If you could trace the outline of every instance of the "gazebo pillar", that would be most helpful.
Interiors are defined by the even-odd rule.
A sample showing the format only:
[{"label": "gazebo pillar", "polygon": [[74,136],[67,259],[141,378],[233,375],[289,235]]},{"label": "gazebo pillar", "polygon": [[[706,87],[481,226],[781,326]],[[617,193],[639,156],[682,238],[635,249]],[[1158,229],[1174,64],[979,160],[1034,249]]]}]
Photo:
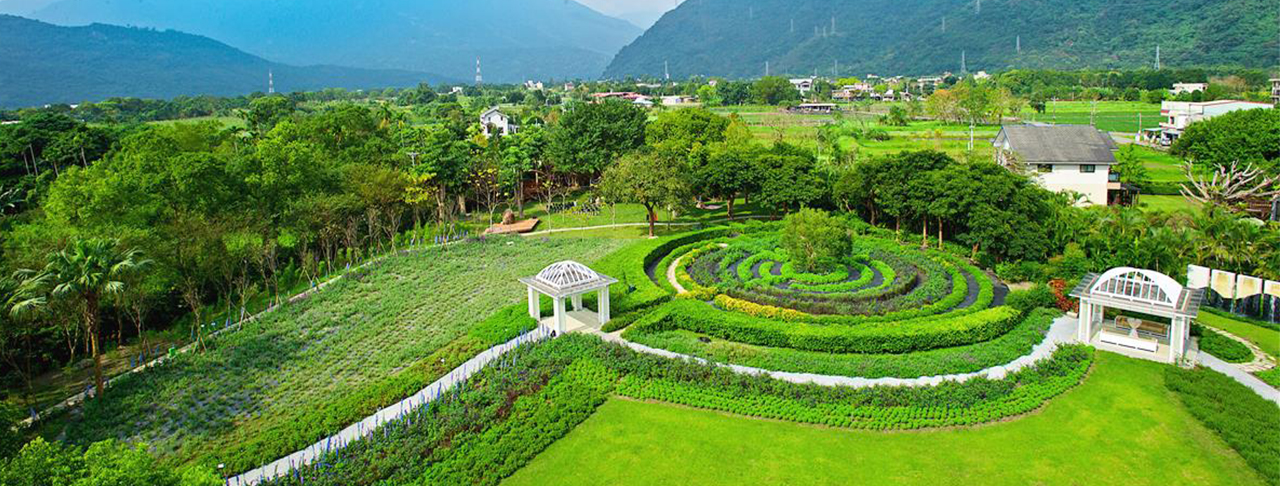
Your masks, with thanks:
[{"label": "gazebo pillar", "polygon": [[1171,353],[1171,361],[1177,363],[1186,353],[1187,341],[1187,337],[1189,329],[1189,323],[1186,317],[1179,316],[1172,319],[1170,334]]},{"label": "gazebo pillar", "polygon": [[1092,313],[1093,304],[1086,300],[1080,300],[1078,319],[1079,323],[1077,337],[1080,342],[1086,344],[1090,342],[1092,337],[1091,327],[1093,322]]},{"label": "gazebo pillar", "polygon": [[560,297],[554,299],[554,324],[556,333],[562,335],[567,331],[566,318],[566,308],[564,298]]},{"label": "gazebo pillar", "polygon": [[598,307],[599,321],[601,325],[607,324],[611,320],[610,309],[610,297],[609,288],[607,286],[598,291]]},{"label": "gazebo pillar", "polygon": [[581,311],[583,307],[582,304],[582,294],[576,294],[571,297],[572,307],[573,311]]},{"label": "gazebo pillar", "polygon": [[541,319],[540,302],[540,293],[531,286],[528,289],[528,312],[531,317],[540,323]]}]

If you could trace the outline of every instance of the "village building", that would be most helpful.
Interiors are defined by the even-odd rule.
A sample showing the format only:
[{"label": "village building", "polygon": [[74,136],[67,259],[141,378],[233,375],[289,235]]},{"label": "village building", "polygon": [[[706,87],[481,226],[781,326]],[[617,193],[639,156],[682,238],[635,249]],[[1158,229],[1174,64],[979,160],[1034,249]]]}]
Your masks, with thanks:
[{"label": "village building", "polygon": [[1137,191],[1133,188],[1122,185],[1117,175],[1112,175],[1111,168],[1117,162],[1114,153],[1117,147],[1110,136],[1091,126],[1077,125],[1014,125],[1003,127],[992,143],[996,148],[996,162],[1010,169],[1025,172],[1046,189],[1057,192],[1071,192],[1081,195],[1080,206],[1130,203]]},{"label": "village building", "polygon": [[518,132],[519,126],[512,123],[510,117],[505,114],[497,107],[493,107],[486,111],[480,116],[480,120],[482,132],[486,138],[491,137],[496,133],[502,136],[509,136]]},{"label": "village building", "polygon": [[1276,78],[1270,80],[1272,86],[1271,91],[1271,95],[1272,101],[1274,106],[1280,106],[1280,78]]},{"label": "village building", "polygon": [[528,90],[540,91],[544,90],[544,84],[538,80],[537,82],[529,80],[524,83],[524,87]]},{"label": "village building", "polygon": [[797,114],[831,114],[838,110],[837,104],[832,103],[805,103],[794,106],[788,109],[789,112]]},{"label": "village building", "polygon": [[1208,102],[1185,102],[1167,101],[1162,103],[1161,112],[1162,120],[1159,128],[1149,129],[1142,131],[1141,138],[1151,144],[1170,145],[1180,137],[1191,124],[1235,111],[1255,109],[1268,109],[1274,106],[1270,104],[1235,100],[1220,100]]},{"label": "village building", "polygon": [[1170,91],[1171,95],[1176,96],[1184,93],[1188,94],[1196,92],[1205,92],[1208,88],[1208,83],[1175,83]]},{"label": "village building", "polygon": [[814,88],[815,78],[795,78],[790,80],[791,84],[797,89],[802,96],[804,96],[811,92]]}]

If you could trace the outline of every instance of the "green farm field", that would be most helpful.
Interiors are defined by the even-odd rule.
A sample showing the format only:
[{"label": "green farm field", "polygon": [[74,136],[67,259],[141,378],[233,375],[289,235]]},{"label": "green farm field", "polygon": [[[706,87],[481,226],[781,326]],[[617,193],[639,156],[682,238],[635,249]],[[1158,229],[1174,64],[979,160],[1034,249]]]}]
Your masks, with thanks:
[{"label": "green farm field", "polygon": [[538,485],[776,484],[1069,485],[1106,484],[1149,485],[1264,485],[1242,458],[1189,414],[1163,385],[1164,366],[1099,352],[1093,372],[1082,385],[1029,416],[985,426],[918,432],[882,433],[840,430],[749,418],[668,405],[616,399],[606,403],[597,413],[504,483],[509,486]]},{"label": "green farm field", "polygon": [[1158,127],[1160,122],[1160,105],[1140,102],[1108,101],[1100,101],[1096,103],[1088,101],[1051,101],[1046,104],[1045,113],[1037,113],[1028,107],[1021,114],[1024,121],[1047,123],[1087,125],[1091,124],[1104,131],[1111,132],[1136,133],[1142,129]]}]

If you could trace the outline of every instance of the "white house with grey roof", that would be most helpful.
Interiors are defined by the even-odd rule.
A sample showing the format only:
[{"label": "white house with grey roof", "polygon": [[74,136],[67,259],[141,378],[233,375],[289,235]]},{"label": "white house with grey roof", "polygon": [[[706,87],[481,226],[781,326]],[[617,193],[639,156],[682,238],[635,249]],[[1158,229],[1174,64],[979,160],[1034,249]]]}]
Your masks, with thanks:
[{"label": "white house with grey roof", "polygon": [[518,131],[519,126],[513,123],[509,116],[505,114],[497,107],[493,107],[483,113],[480,117],[481,128],[484,136],[488,138],[497,133],[503,136],[510,136]]},{"label": "white house with grey roof", "polygon": [[1117,163],[1114,153],[1116,145],[1110,136],[1091,126],[1073,125],[1016,125],[1003,127],[993,142],[997,163],[1010,168],[1022,168],[1042,186],[1056,192],[1073,192],[1083,196],[1080,205],[1108,205],[1126,191],[1117,178],[1112,176],[1111,167]]}]

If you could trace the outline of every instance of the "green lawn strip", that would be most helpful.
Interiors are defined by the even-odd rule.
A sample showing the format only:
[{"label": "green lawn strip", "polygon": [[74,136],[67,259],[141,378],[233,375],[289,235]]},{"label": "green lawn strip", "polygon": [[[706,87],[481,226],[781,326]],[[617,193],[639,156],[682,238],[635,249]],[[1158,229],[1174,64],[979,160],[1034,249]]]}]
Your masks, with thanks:
[{"label": "green lawn strip", "polygon": [[1275,403],[1263,398],[1246,386],[1225,375],[1206,368],[1186,369],[1168,366],[1165,370],[1165,383],[1169,390],[1173,391],[1189,412],[1208,428],[1215,432],[1244,458],[1247,463],[1271,484],[1280,484],[1280,408]]},{"label": "green lawn strip", "polygon": [[1225,331],[1247,340],[1269,355],[1274,358],[1280,357],[1280,331],[1275,330],[1206,310],[1201,312],[1197,320],[1204,325]]},{"label": "green lawn strip", "polygon": [[210,342],[208,351],[188,353],[160,367],[124,379],[101,398],[87,402],[80,415],[67,415],[41,425],[42,434],[55,436],[65,431],[67,440],[77,444],[112,438],[147,443],[167,463],[225,463],[233,471],[262,465],[338,430],[378,407],[393,403],[433,380],[440,370],[422,361],[444,359],[444,365],[467,358],[486,344],[457,341],[481,320],[524,296],[523,286],[515,279],[533,274],[554,261],[573,259],[591,263],[624,243],[616,240],[556,240],[495,240],[397,256],[371,268],[358,271],[321,292]]},{"label": "green lawn strip", "polygon": [[1033,347],[1041,342],[1053,321],[1061,313],[1043,309],[1035,311],[1008,333],[990,341],[965,346],[904,354],[841,354],[803,351],[794,349],[757,346],[718,339],[705,343],[700,340],[706,336],[683,330],[628,333],[628,339],[641,344],[719,362],[778,371],[872,378],[892,377],[907,378],[976,372],[990,367],[1003,365],[1029,353]]},{"label": "green lawn strip", "polygon": [[1273,368],[1273,369],[1253,374],[1265,383],[1274,388],[1280,390],[1280,368]]},{"label": "green lawn strip", "polygon": [[1199,204],[1182,196],[1143,195],[1139,197],[1139,205],[1145,212],[1194,212],[1199,208]]},{"label": "green lawn strip", "polygon": [[1162,365],[1099,352],[1092,374],[1076,389],[1048,403],[1041,412],[1003,423],[979,427],[904,433],[882,433],[802,426],[777,421],[753,419],[668,405],[614,399],[601,407],[597,413],[506,482],[510,486],[550,484],[583,485],[697,484],[702,485],[768,484],[1073,485],[1259,485],[1264,484],[1226,444],[1194,419],[1162,386]]}]

